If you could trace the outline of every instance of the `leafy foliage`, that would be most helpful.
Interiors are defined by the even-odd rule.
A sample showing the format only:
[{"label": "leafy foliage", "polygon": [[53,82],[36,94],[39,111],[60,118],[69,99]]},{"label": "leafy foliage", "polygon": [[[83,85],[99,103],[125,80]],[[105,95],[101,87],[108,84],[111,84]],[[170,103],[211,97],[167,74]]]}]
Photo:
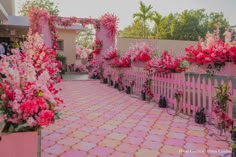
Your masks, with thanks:
[{"label": "leafy foliage", "polygon": [[76,42],[77,44],[82,46],[86,48],[88,48],[92,45],[94,38],[94,33],[92,29],[93,28],[86,27],[84,31],[80,32],[76,38]]},{"label": "leafy foliage", "polygon": [[[207,14],[204,9],[192,10],[185,10],[181,13],[171,13],[165,17],[156,11],[152,11],[152,6],[148,6],[141,2],[140,3],[140,8],[138,13],[133,13],[134,22],[129,26],[128,26],[122,30],[120,35],[123,37],[149,38],[169,39],[174,40],[186,40],[197,41],[199,37],[204,38],[208,31],[211,32],[215,29],[217,25],[220,25],[220,36],[222,39],[225,28],[229,27],[229,22],[225,18],[222,12],[218,13],[219,12],[212,12]],[[152,28],[146,23],[149,19],[154,24]]]},{"label": "leafy foliage", "polygon": [[145,39],[146,35],[146,31],[145,28],[147,20],[151,20],[153,15],[153,12],[151,11],[153,7],[150,5],[146,6],[141,0],[140,2],[140,6],[139,11],[138,13],[134,13],[133,15],[133,19],[134,18],[140,22],[141,22],[143,26],[142,33],[143,31],[143,36]]},{"label": "leafy foliage", "polygon": [[38,8],[43,9],[49,12],[50,15],[57,15],[59,12],[58,7],[53,0],[24,0],[20,5],[20,7],[19,14],[23,16],[28,16],[28,14],[31,8],[35,7]]}]

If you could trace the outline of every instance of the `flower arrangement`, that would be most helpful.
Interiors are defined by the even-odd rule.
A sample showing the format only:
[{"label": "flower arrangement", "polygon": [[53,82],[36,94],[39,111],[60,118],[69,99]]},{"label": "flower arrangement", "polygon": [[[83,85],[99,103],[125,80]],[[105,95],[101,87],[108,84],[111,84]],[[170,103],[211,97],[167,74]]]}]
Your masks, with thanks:
[{"label": "flower arrangement", "polygon": [[76,72],[86,72],[86,67],[84,65],[80,64],[75,64],[74,69]]},{"label": "flower arrangement", "polygon": [[97,38],[96,38],[93,44],[94,49],[91,53],[95,54],[99,54],[102,48],[102,41]]},{"label": "flower arrangement", "polygon": [[111,60],[117,57],[118,57],[117,49],[113,47],[110,48],[105,52],[104,57],[105,60]]},{"label": "flower arrangement", "polygon": [[177,105],[176,109],[176,113],[177,115],[180,111],[179,106],[180,108],[180,102],[183,97],[183,93],[184,95],[183,91],[182,91],[178,89],[177,89],[174,94],[174,99],[175,97]]},{"label": "flower arrangement", "polygon": [[114,58],[110,64],[111,66],[111,67],[115,68],[113,67],[130,67],[131,65],[131,60],[130,55],[125,55],[120,58],[120,59],[116,57],[117,58]]},{"label": "flower arrangement", "polygon": [[134,61],[141,61],[145,62],[150,60],[152,56],[155,52],[155,49],[151,48],[150,46],[145,43],[136,43],[138,44],[131,46],[133,47],[130,47],[126,54],[131,56],[131,60]]},{"label": "flower arrangement", "polygon": [[86,68],[88,69],[88,73],[90,78],[99,78],[100,68],[100,66],[97,60],[94,59],[92,60],[86,64]]},{"label": "flower arrangement", "polygon": [[131,65],[131,56],[129,55],[125,55],[121,57],[120,60],[120,67],[130,67]]},{"label": "flower arrangement", "polygon": [[32,8],[29,13],[30,28],[31,28],[32,33],[41,33],[42,31],[43,26],[45,23],[43,22],[47,22],[49,20],[50,16],[48,12],[44,10],[42,10],[38,8]]},{"label": "flower arrangement", "polygon": [[142,89],[142,93],[145,93],[148,100],[149,101],[151,101],[154,96],[154,95],[151,90],[151,85],[152,79],[151,78],[147,78],[144,84],[143,85]]},{"label": "flower arrangement", "polygon": [[90,53],[90,50],[80,45],[76,45],[76,56],[77,54],[80,58],[84,59],[82,58],[87,58],[89,53]]},{"label": "flower arrangement", "polygon": [[221,129],[229,129],[232,124],[232,119],[229,118],[226,113],[228,113],[228,102],[231,101],[230,96],[231,95],[229,91],[230,88],[229,87],[228,83],[224,83],[226,84],[222,84],[217,87],[216,88],[216,95],[214,99],[215,99],[214,109],[214,113],[215,113],[219,123],[218,122],[218,127]]},{"label": "flower arrangement", "polygon": [[180,101],[183,96],[183,91],[177,89],[174,94],[174,98],[178,101],[176,102],[180,102]]},{"label": "flower arrangement", "polygon": [[0,73],[5,76],[0,83],[0,97],[1,101],[0,108],[1,113],[4,115],[4,119],[6,126],[3,132],[14,132],[36,130],[42,126],[46,126],[54,122],[59,116],[59,106],[63,101],[55,96],[59,91],[54,87],[56,82],[59,82],[61,77],[58,75],[61,64],[56,59],[56,52],[45,47],[42,40],[41,36],[37,34],[32,35],[32,32],[29,32],[27,41],[22,45],[23,53],[21,53],[17,50],[13,50],[13,55],[9,56],[4,56],[0,62]]},{"label": "flower arrangement", "polygon": [[224,67],[225,63],[228,62],[232,62],[236,63],[236,46],[234,45],[230,42],[232,33],[228,30],[224,33],[225,35],[225,42],[222,41],[219,36],[219,27],[212,33],[207,32],[206,36],[206,41],[201,40],[200,38],[196,49],[192,45],[184,50],[188,53],[186,55],[186,59],[191,63],[193,63],[200,66],[205,65],[206,65],[207,70],[205,71],[210,75],[214,75],[215,71],[220,71],[222,67]]},{"label": "flower arrangement", "polygon": [[177,73],[184,72],[188,67],[188,62],[181,57],[177,58],[174,59],[167,51],[165,51],[160,58],[155,57],[146,64],[145,69],[145,70],[157,72],[164,73]]},{"label": "flower arrangement", "polygon": [[112,14],[107,13],[100,18],[100,23],[108,32],[107,31],[107,35],[113,42],[115,39],[115,37],[118,31],[117,24],[118,26],[118,20],[117,16],[116,16]]}]

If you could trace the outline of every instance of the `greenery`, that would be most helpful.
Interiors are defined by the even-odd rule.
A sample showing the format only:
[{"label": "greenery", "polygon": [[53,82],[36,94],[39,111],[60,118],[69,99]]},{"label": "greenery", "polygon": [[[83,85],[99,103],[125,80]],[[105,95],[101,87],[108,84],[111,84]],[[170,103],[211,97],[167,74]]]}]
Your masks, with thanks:
[{"label": "greenery", "polygon": [[59,12],[58,7],[53,0],[23,0],[20,5],[20,7],[19,14],[23,16],[28,16],[28,14],[31,8],[36,7],[42,9],[43,9],[49,12],[50,15],[58,15]]},{"label": "greenery", "polygon": [[61,70],[61,74],[64,74],[65,73],[65,69],[64,68],[66,64],[66,57],[62,55],[57,53],[56,55],[56,59],[59,61],[61,61],[62,65],[62,69],[59,70]]},{"label": "greenery", "polygon": [[217,87],[216,88],[216,93],[215,100],[217,101],[218,105],[223,111],[228,112],[228,109],[227,104],[229,101],[233,101],[230,98],[231,92],[230,94],[230,90],[229,92],[230,88],[228,84],[229,83],[223,83],[225,84],[221,84]]},{"label": "greenery", "polygon": [[135,13],[133,14],[133,18],[137,19],[142,25],[142,30],[144,39],[146,36],[146,28],[145,30],[147,20],[151,20],[152,16],[153,16],[153,12],[151,10],[153,7],[150,5],[146,6],[141,0],[140,2],[140,6],[139,11],[141,12]]},{"label": "greenery", "polygon": [[[199,37],[204,38],[207,32],[213,32],[218,24],[220,27],[220,35],[223,40],[223,35],[225,28],[229,27],[229,22],[225,18],[222,12],[219,13],[217,12],[206,13],[204,9],[192,10],[185,10],[181,13],[171,13],[165,17],[156,11],[152,11],[152,5],[146,5],[142,2],[140,2],[139,12],[133,14],[134,22],[119,32],[121,37],[142,38],[156,38],[160,39],[181,40],[187,40],[196,41]],[[147,23],[148,20],[152,22],[153,26],[154,27],[150,27]]]},{"label": "greenery", "polygon": [[92,28],[86,27],[84,31],[80,32],[76,38],[76,42],[77,44],[82,46],[86,48],[88,48],[92,45],[94,38],[94,33]]}]

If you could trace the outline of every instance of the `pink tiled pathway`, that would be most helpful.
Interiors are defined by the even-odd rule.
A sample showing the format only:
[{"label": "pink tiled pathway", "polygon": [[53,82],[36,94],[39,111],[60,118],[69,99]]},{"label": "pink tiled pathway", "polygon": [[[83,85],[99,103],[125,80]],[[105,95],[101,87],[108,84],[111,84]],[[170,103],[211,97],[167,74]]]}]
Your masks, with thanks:
[{"label": "pink tiled pathway", "polygon": [[110,157],[189,157],[213,157],[222,156],[230,150],[230,146],[224,142],[216,141],[214,137],[210,137],[207,130],[203,126],[195,124],[192,119],[183,119],[179,117],[174,117],[168,114],[165,109],[158,108],[157,104],[151,103],[146,103],[140,100],[131,97],[97,81],[65,81],[59,85],[63,89],[60,95],[65,100],[65,107],[62,111],[62,118],[52,125],[42,130],[42,157]]}]

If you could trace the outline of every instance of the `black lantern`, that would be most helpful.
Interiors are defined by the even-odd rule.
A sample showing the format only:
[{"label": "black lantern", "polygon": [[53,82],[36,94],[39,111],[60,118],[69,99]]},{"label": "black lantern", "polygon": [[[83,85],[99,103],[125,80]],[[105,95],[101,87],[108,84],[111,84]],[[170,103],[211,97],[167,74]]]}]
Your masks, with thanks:
[{"label": "black lantern", "polygon": [[142,100],[144,100],[145,102],[146,98],[146,94],[145,90],[142,90],[141,92],[141,96]]},{"label": "black lantern", "polygon": [[126,86],[126,92],[127,94],[131,94],[131,87],[130,86]]},{"label": "black lantern", "polygon": [[162,96],[161,94],[160,98],[159,103],[158,103],[160,108],[166,108],[167,106],[167,104],[165,96]]}]

